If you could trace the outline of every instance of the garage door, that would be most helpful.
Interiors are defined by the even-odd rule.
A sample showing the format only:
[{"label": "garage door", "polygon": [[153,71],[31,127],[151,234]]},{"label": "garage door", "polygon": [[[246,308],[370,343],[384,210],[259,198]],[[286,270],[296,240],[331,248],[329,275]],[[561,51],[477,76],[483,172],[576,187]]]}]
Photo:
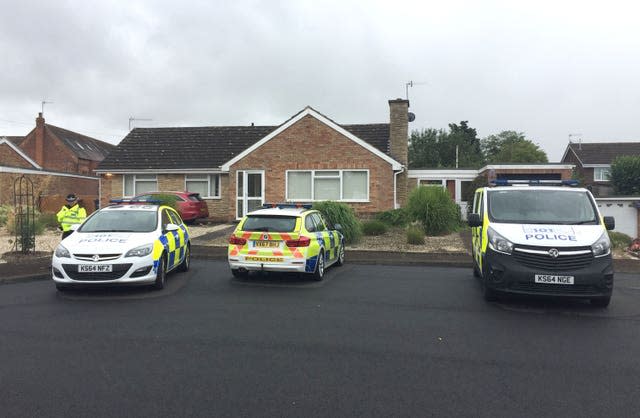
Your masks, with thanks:
[{"label": "garage door", "polygon": [[616,225],[615,231],[624,233],[634,238],[638,236],[638,227],[637,223],[638,219],[638,209],[634,206],[634,201],[624,200],[605,200],[597,199],[598,207],[603,216],[611,216],[615,217]]}]

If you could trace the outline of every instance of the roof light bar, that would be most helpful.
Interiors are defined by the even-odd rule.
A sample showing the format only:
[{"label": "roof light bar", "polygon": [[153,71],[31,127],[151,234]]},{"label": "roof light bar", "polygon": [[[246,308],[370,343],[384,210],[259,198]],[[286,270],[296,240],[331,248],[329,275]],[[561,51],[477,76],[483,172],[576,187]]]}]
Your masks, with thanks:
[{"label": "roof light bar", "polygon": [[297,203],[266,203],[261,207],[266,208],[277,208],[281,209],[290,208],[299,208],[310,209],[312,208],[312,204]]},{"label": "roof light bar", "polygon": [[555,186],[564,186],[575,187],[579,185],[579,180],[517,180],[497,179],[491,181],[489,185],[496,186],[502,186],[525,185]]}]

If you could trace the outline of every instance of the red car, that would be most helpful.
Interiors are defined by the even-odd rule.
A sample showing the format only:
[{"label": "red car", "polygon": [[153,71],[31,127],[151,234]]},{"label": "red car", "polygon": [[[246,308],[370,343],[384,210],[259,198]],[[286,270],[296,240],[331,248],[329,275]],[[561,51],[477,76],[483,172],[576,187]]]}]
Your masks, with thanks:
[{"label": "red car", "polygon": [[196,219],[207,218],[209,217],[208,207],[205,201],[200,197],[199,193],[191,192],[178,192],[172,191],[166,192],[149,192],[137,195],[131,198],[131,202],[137,202],[150,200],[154,200],[156,195],[172,195],[176,197],[176,209],[185,223],[193,223]]}]

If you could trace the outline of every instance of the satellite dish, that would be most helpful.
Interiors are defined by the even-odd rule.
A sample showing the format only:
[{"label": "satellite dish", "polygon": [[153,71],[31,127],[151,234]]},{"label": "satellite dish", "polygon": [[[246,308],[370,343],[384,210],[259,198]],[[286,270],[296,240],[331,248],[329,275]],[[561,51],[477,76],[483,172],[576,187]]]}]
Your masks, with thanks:
[{"label": "satellite dish", "polygon": [[408,120],[409,122],[413,122],[415,119],[415,114],[411,112],[409,112],[408,115]]}]

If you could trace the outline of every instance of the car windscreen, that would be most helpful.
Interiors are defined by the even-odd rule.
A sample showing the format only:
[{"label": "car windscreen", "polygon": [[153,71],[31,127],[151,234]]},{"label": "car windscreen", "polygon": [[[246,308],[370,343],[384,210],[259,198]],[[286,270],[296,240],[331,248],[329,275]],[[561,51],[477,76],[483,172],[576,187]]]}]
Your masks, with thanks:
[{"label": "car windscreen", "polygon": [[80,232],[90,233],[99,232],[153,232],[157,227],[157,211],[141,210],[104,210],[96,213],[85,221],[78,230]]},{"label": "car windscreen", "polygon": [[249,215],[242,226],[242,231],[252,231],[275,232],[293,232],[295,228],[297,216],[275,216],[253,215]]},{"label": "car windscreen", "polygon": [[587,192],[555,190],[519,190],[496,190],[488,192],[488,206],[489,216],[492,221],[502,223],[556,224],[598,224],[598,219],[596,210]]},{"label": "car windscreen", "polygon": [[193,194],[189,194],[188,197],[189,200],[195,202],[203,201],[203,200],[200,195],[201,194],[195,193]]}]

